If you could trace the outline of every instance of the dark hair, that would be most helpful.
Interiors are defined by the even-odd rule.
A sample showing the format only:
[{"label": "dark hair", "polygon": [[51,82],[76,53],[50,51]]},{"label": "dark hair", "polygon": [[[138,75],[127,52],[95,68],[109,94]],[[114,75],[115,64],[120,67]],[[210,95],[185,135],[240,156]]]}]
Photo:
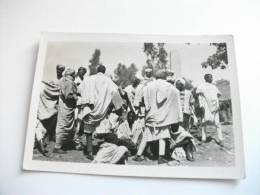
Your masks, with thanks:
[{"label": "dark hair", "polygon": [[134,78],[132,84],[132,85],[134,88],[138,86],[140,83],[140,79],[136,78]]},{"label": "dark hair", "polygon": [[106,67],[103,65],[99,65],[97,68],[97,72],[105,73],[106,71]]},{"label": "dark hair", "polygon": [[212,78],[212,74],[205,74],[204,77],[205,81],[206,80],[211,76]]},{"label": "dark hair", "polygon": [[88,70],[84,67],[79,67],[78,70],[78,72],[82,70],[86,73],[87,71]]}]

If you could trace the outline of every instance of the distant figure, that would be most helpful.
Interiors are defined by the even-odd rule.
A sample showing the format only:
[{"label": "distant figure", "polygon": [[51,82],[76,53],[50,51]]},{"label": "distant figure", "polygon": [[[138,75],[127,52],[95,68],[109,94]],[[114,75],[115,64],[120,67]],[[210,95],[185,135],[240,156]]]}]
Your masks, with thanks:
[{"label": "distant figure", "polygon": [[192,107],[194,103],[194,99],[192,94],[191,91],[185,89],[185,83],[186,83],[184,79],[180,78],[176,80],[176,88],[180,91],[181,109],[182,107],[183,117],[182,127],[186,130],[190,129],[189,128],[190,122],[190,118],[192,114]]},{"label": "distant figure", "polygon": [[200,105],[204,110],[204,116],[202,120],[202,141],[205,142],[206,140],[206,126],[214,124],[217,130],[217,134],[219,143],[222,146],[223,137],[219,119],[219,98],[221,94],[217,87],[213,84],[212,85],[213,77],[211,74],[206,74],[204,77],[205,81],[202,85],[198,87],[196,92],[199,96],[199,99]]},{"label": "distant figure", "polygon": [[140,83],[141,82],[140,79],[136,78],[135,78],[132,83],[132,84],[127,86],[124,90],[127,94],[127,95],[132,107],[133,107],[135,95],[136,94],[136,90]]},{"label": "distant figure", "polygon": [[55,146],[53,152],[54,153],[63,154],[67,152],[64,150],[64,146],[69,142],[72,141],[73,132],[74,126],[74,111],[76,107],[76,103],[78,98],[77,95],[77,87],[75,83],[74,84],[75,76],[75,71],[72,69],[68,68],[65,72],[64,78],[61,79],[60,84],[60,88],[59,107],[57,119],[56,134],[56,139]]},{"label": "distant figure", "polygon": [[138,86],[137,86],[134,99],[134,103],[135,111],[136,109],[139,116],[140,117],[144,117],[144,107],[142,99],[143,95],[143,88],[150,82],[154,80],[153,75],[153,70],[152,66],[147,66],[145,69],[145,76],[144,78]]}]

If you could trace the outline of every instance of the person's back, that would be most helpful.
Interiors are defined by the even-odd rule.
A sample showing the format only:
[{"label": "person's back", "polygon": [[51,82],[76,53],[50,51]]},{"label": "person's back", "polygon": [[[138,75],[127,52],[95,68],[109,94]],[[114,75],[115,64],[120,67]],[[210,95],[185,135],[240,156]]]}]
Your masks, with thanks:
[{"label": "person's back", "polygon": [[159,127],[168,125],[180,122],[182,119],[181,108],[180,101],[179,92],[176,88],[166,81],[161,79],[158,79],[148,84],[144,89],[144,99],[146,110],[147,111],[145,119],[146,119],[146,125],[151,126],[157,126]]},{"label": "person's back", "polygon": [[81,93],[82,99],[81,97],[82,104],[88,104],[93,106],[93,108],[89,114],[88,112],[87,123],[89,124],[93,124],[97,123],[104,118],[105,115],[109,105],[111,103],[112,99],[116,92],[117,92],[118,88],[114,82],[102,72],[97,73],[97,74],[90,76],[86,79],[85,79],[81,85]]}]

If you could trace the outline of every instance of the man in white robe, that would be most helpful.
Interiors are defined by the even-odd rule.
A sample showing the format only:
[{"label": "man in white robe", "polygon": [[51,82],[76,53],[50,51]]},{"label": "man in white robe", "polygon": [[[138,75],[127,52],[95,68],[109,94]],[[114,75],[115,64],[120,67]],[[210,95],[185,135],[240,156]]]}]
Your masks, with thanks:
[{"label": "man in white robe", "polygon": [[[92,143],[92,134],[100,124],[102,120],[106,117],[107,112],[112,101],[115,96],[118,95],[118,88],[115,83],[111,79],[111,78],[105,75],[106,67],[100,64],[97,69],[97,74],[90,76],[86,79],[85,79],[81,85],[80,93],[81,95],[81,104],[83,108],[82,113],[83,120],[84,126],[84,132],[86,136],[87,146],[84,151],[85,154],[88,159],[93,160],[92,150],[93,152]],[[115,108],[117,103],[120,104],[120,101],[115,101]]]},{"label": "man in white robe", "polygon": [[151,82],[143,89],[143,93],[145,108],[145,129],[143,134],[143,138],[140,145],[137,155],[137,160],[139,155],[141,156],[146,146],[147,142],[159,140],[159,153],[158,164],[169,162],[165,158],[166,139],[171,139],[170,131],[173,124],[177,124],[182,121],[182,116],[179,92],[174,86],[166,81],[166,72],[163,70],[158,70],[156,73],[156,80]]},{"label": "man in white robe", "polygon": [[198,87],[196,92],[199,96],[199,98],[200,106],[204,108],[204,116],[202,120],[202,141],[205,142],[206,140],[206,128],[207,124],[212,124],[216,126],[218,139],[220,145],[222,145],[223,137],[219,119],[219,98],[221,94],[217,87],[213,84],[212,85],[213,77],[211,74],[207,74],[204,76],[205,82]]}]

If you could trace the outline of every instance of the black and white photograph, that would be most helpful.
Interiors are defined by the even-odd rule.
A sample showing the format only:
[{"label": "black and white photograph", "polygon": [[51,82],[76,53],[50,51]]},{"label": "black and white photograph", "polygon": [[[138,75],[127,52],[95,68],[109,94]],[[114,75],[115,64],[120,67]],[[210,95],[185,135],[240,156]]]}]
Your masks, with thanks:
[{"label": "black and white photograph", "polygon": [[233,37],[229,35],[213,36],[158,36],[102,34],[80,34],[44,33],[40,42],[29,116],[23,169],[32,170],[108,175],[131,176],[166,177],[211,178],[244,178],[243,157],[243,151],[241,141],[240,110],[233,42]]}]

